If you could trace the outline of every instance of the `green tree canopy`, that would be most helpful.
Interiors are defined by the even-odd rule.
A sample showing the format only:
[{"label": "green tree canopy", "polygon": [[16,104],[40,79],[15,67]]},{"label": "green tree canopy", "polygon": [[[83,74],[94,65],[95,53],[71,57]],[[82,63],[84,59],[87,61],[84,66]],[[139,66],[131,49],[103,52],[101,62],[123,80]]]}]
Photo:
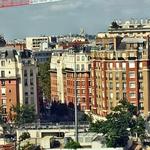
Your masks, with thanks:
[{"label": "green tree canopy", "polygon": [[29,132],[23,132],[19,137],[19,141],[22,141],[27,139],[31,137],[30,136]]},{"label": "green tree canopy", "polygon": [[115,21],[114,20],[111,24],[111,27],[117,29],[119,28],[119,26],[117,22]]},{"label": "green tree canopy", "polygon": [[71,140],[68,142],[67,143],[64,148],[73,149],[81,148],[81,147],[80,143],[76,142],[72,140]]},{"label": "green tree canopy", "polygon": [[15,107],[13,107],[13,111],[16,113],[14,118],[14,122],[18,125],[21,125],[25,123],[30,123],[34,122],[36,118],[35,109],[34,105],[21,105],[23,106],[18,105]]},{"label": "green tree canopy", "polygon": [[39,79],[39,85],[43,93],[46,98],[46,99],[50,99],[50,75],[49,71],[50,67],[50,61],[48,61],[42,64],[39,64],[39,66],[38,70],[39,76],[38,81]]},{"label": "green tree canopy", "polygon": [[95,132],[102,133],[104,134],[105,140],[107,147],[122,147],[126,146],[128,140],[130,135],[133,136],[137,135],[142,141],[143,136],[144,138],[145,132],[145,123],[144,119],[140,116],[139,116],[137,112],[137,108],[125,100],[121,100],[118,105],[113,109],[111,113],[106,116],[106,120],[104,121],[97,121],[96,123],[92,123],[91,126],[90,130]]}]

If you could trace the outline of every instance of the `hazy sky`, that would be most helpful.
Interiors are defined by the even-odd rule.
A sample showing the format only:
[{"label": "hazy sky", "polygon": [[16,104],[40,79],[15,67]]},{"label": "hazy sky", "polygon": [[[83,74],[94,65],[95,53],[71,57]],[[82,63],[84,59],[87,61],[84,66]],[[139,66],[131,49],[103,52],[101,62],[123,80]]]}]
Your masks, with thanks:
[{"label": "hazy sky", "polygon": [[57,35],[71,33],[79,33],[80,27],[84,28],[87,33],[92,34],[96,34],[101,31],[106,31],[109,24],[115,19],[122,19],[122,20],[134,18],[138,19],[145,18],[143,19],[150,18],[150,0],[61,0],[58,2],[48,3],[44,4],[28,6],[0,9],[0,33],[4,34],[6,38],[10,39],[17,38],[23,38],[27,36],[38,35],[43,35],[41,34],[50,35]]}]

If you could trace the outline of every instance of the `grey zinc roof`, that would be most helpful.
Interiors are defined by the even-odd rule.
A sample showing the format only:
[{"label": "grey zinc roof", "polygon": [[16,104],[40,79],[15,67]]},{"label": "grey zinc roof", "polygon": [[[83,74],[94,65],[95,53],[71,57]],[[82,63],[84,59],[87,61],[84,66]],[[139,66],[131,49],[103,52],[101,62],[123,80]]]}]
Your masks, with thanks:
[{"label": "grey zinc roof", "polygon": [[2,48],[0,48],[0,59],[5,58],[3,59],[7,58],[10,59],[14,59],[15,57],[16,54],[17,56],[17,51],[14,49],[12,49],[4,47]]}]

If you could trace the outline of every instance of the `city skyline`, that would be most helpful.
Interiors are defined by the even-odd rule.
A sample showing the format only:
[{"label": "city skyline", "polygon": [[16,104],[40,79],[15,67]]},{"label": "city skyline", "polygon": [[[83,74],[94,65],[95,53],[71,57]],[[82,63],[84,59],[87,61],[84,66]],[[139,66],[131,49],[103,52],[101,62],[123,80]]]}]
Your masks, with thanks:
[{"label": "city skyline", "polygon": [[148,9],[149,11],[150,2],[147,0],[140,1],[140,0],[125,1],[115,0],[107,0],[109,1],[101,0],[61,0],[56,2],[36,5],[17,7],[10,8],[0,9],[0,19],[1,17],[0,26],[0,33],[4,35],[6,39],[23,38],[27,36],[48,35],[57,35],[73,33],[79,33],[81,28],[85,29],[86,33],[91,34],[96,34],[100,32],[106,31],[108,26],[113,20],[118,19],[124,20],[127,19],[135,18],[139,19],[144,18],[149,18]]}]

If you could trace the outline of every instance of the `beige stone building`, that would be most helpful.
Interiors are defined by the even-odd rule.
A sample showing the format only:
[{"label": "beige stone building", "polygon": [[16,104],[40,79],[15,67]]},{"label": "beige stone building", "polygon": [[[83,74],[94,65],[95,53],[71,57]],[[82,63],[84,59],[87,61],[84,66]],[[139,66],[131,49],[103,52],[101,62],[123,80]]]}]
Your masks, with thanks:
[{"label": "beige stone building", "polygon": [[36,63],[35,61],[28,52],[23,51],[19,52],[15,51],[17,50],[6,48],[5,47],[0,49],[0,105],[2,109],[2,113],[4,117],[9,117],[9,116],[11,112],[11,107],[20,104],[20,105],[25,104],[34,104],[36,112],[37,112],[37,83],[36,79],[37,71]]},{"label": "beige stone building", "polygon": [[[52,100],[61,101],[62,103],[66,102],[67,104],[76,102],[75,101],[75,83],[73,82],[76,82],[77,101],[80,106],[81,109],[84,110],[89,111],[91,106],[91,91],[90,72],[90,58],[88,53],[83,53],[82,51],[78,53],[74,54],[72,51],[56,53],[54,52],[51,58],[50,70],[51,90],[51,98]],[[75,65],[76,67],[76,81],[75,78]]]}]

